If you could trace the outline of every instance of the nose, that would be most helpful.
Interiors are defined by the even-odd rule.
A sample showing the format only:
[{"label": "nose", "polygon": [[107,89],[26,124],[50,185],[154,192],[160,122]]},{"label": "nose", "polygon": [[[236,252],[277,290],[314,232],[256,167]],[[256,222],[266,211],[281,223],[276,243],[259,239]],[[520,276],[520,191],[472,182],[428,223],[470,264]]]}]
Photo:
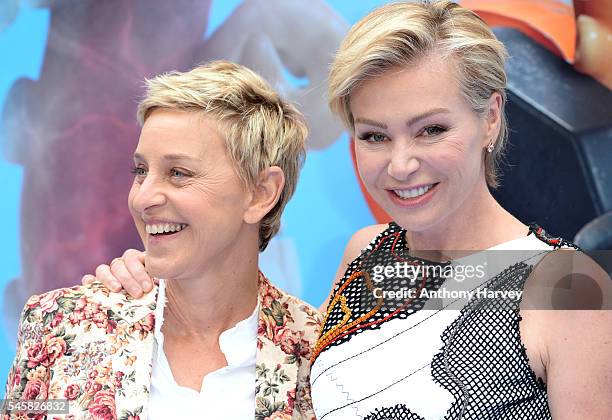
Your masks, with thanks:
[{"label": "nose", "polygon": [[130,206],[132,210],[138,213],[143,214],[166,203],[166,197],[161,182],[155,180],[153,176],[149,175],[141,182],[135,181],[130,192]]},{"label": "nose", "polygon": [[399,181],[405,181],[420,168],[420,161],[415,155],[413,148],[407,142],[397,141],[391,149],[391,154],[387,170],[389,176]]}]

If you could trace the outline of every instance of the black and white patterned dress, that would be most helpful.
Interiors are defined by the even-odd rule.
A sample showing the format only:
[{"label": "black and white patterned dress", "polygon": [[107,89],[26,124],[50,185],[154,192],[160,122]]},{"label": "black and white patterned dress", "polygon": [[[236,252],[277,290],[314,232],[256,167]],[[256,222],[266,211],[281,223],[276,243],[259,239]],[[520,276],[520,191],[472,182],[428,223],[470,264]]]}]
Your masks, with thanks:
[{"label": "black and white patterned dress", "polygon": [[[349,266],[342,281],[337,285],[329,305],[321,336],[312,358],[311,383],[314,409],[319,420],[347,419],[550,419],[545,383],[531,369],[520,335],[519,292],[536,263],[550,250],[573,245],[561,239],[549,237],[541,228],[531,225],[529,235],[447,263],[436,263],[408,256],[404,232],[396,223],[390,223]],[[381,279],[379,266],[394,266],[398,264],[435,267],[421,276],[391,275]],[[413,289],[413,294],[397,299],[380,298],[381,292],[373,293],[376,288],[387,290]],[[458,266],[486,267],[477,275],[457,281]],[[475,290],[499,292],[494,299],[485,294],[467,298],[462,293]],[[432,298],[431,291],[445,293]]]}]

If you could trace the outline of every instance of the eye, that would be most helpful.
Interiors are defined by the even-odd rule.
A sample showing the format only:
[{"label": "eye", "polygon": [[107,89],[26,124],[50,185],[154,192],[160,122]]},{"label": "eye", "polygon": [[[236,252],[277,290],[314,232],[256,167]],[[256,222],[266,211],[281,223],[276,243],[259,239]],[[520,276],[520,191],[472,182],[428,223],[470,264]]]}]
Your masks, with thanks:
[{"label": "eye", "polygon": [[431,125],[426,127],[422,130],[422,134],[426,137],[431,137],[439,135],[447,131],[448,130],[444,127],[437,125]]},{"label": "eye", "polygon": [[133,167],[130,172],[136,176],[138,177],[145,176],[146,176],[146,170],[145,168],[141,166],[136,166],[138,167]]},{"label": "eye", "polygon": [[170,170],[170,173],[171,177],[176,178],[184,178],[188,176],[188,174],[180,169],[174,168]]},{"label": "eye", "polygon": [[361,140],[362,140],[373,143],[377,143],[382,142],[388,140],[388,138],[385,134],[377,132],[367,132],[365,133],[357,136]]}]

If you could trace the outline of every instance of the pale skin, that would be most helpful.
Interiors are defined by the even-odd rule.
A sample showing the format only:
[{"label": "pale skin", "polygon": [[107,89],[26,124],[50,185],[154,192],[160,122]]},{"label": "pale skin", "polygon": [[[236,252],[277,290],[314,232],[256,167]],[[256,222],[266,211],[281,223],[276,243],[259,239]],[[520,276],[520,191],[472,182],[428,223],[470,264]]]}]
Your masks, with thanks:
[{"label": "pale skin", "polygon": [[[350,108],[356,123],[353,131],[358,170],[371,196],[407,231],[406,239],[411,251],[416,254],[434,250],[442,257],[452,256],[451,250],[481,250],[528,234],[528,227],[502,208],[491,195],[486,182],[483,159],[487,146],[498,137],[501,118],[501,96],[493,92],[484,114],[476,114],[461,94],[449,62],[433,54],[414,66],[392,69],[358,87],[351,95]],[[612,366],[612,311],[550,311],[529,309],[539,299],[548,299],[534,284],[542,282],[536,269],[526,286],[521,314],[523,319],[519,327],[532,370],[547,383],[550,408],[554,419],[590,418],[597,419],[612,418]],[[112,271],[108,266],[99,266],[95,276],[114,289],[124,287],[135,296],[151,288],[151,281],[142,264],[142,252],[130,250],[114,263]],[[347,245],[336,275],[336,282],[342,278],[348,265],[386,225],[373,225],[356,232]],[[586,257],[569,265],[553,264],[561,270],[587,272],[602,289],[610,303],[609,279],[603,270]],[[435,185],[435,192],[424,205],[406,207],[393,195],[395,190],[405,190],[424,185]],[[320,308],[325,311],[330,297]],[[560,279],[562,272],[551,278]]]},{"label": "pale skin", "polygon": [[[215,120],[201,113],[158,109],[153,111],[144,124],[134,157],[135,177],[129,197],[129,208],[147,252],[137,256],[139,266],[145,265],[152,276],[166,279],[167,305],[164,312],[164,351],[177,384],[200,391],[203,378],[209,373],[228,365],[219,345],[219,335],[252,313],[257,303],[258,280],[259,222],[275,206],[284,185],[284,176],[280,167],[270,167],[261,173],[256,185],[248,186],[239,178],[227,153]],[[169,236],[155,236],[147,233],[145,226],[163,222],[186,224],[184,230]],[[115,263],[113,267],[119,274],[127,265]],[[96,273],[103,279],[105,268],[100,267]],[[141,271],[137,278],[145,278]],[[205,241],[212,236],[216,241]]]}]

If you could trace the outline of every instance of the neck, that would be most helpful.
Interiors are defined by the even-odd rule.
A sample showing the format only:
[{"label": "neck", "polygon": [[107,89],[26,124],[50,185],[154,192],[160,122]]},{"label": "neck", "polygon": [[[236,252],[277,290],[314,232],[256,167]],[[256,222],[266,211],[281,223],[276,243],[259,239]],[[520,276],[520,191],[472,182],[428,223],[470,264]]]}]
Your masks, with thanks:
[{"label": "neck", "polygon": [[168,280],[166,284],[167,303],[164,313],[164,325],[176,335],[204,336],[209,337],[213,335],[217,336],[240,321],[246,319],[253,311],[257,303],[259,278],[258,265],[258,249],[255,242],[255,246],[247,246],[242,249],[234,248],[225,252],[225,257],[213,258],[210,265],[196,276],[189,278],[180,278]]},{"label": "neck", "polygon": [[406,239],[410,249],[415,250],[462,251],[483,250],[503,242],[511,240],[527,234],[528,228],[504,209],[493,197],[487,187],[483,177],[482,183],[476,186],[472,194],[465,199],[461,206],[450,215],[430,228],[419,232],[406,232]]}]

